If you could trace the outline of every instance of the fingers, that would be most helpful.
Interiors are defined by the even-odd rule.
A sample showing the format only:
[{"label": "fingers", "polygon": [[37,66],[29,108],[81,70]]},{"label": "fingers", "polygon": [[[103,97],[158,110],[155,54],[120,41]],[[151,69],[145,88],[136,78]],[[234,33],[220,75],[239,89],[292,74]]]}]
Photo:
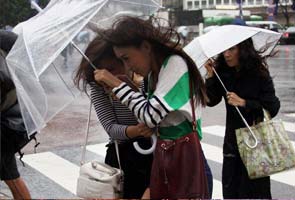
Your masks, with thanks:
[{"label": "fingers", "polygon": [[121,80],[116,77],[111,73],[108,70],[104,69],[99,70],[99,69],[94,71],[94,78],[96,82],[100,84],[104,83],[110,87],[111,88],[113,88],[119,86],[122,82]]},{"label": "fingers", "polygon": [[234,103],[235,98],[233,97],[235,97],[233,92],[228,92],[226,96],[227,98],[228,104],[235,106]]},{"label": "fingers", "polygon": [[240,106],[244,107],[246,103],[246,101],[242,98],[239,97],[236,93],[232,92],[228,92],[226,96],[228,104],[234,106]]},{"label": "fingers", "polygon": [[137,125],[140,135],[145,137],[149,137],[153,134],[152,129],[151,129],[144,124],[145,123],[141,123]]},{"label": "fingers", "polygon": [[207,74],[206,77],[209,78],[213,76],[213,69],[214,63],[211,59],[207,61],[204,66],[205,66],[206,70],[207,70]]},{"label": "fingers", "polygon": [[94,78],[97,83],[102,84],[103,84],[103,79],[104,75],[105,71],[104,73],[105,70],[104,69],[100,70],[98,69],[94,71]]},{"label": "fingers", "polygon": [[231,99],[239,97],[233,92],[228,92],[226,96],[227,96],[227,99],[231,98]]}]

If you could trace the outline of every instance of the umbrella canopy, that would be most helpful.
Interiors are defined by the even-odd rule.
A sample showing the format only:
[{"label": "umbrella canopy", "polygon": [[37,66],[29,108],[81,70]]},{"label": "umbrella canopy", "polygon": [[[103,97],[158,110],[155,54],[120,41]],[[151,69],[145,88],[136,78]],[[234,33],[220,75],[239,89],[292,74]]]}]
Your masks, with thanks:
[{"label": "umbrella canopy", "polygon": [[255,49],[261,52],[263,51],[262,56],[269,55],[279,40],[282,34],[276,32],[264,29],[252,27],[235,25],[225,25],[216,28],[205,34],[198,37],[193,40],[187,45],[185,46],[184,50],[195,62],[198,68],[200,68],[205,64],[208,59],[213,57],[234,46],[249,38],[252,38],[254,45]]},{"label": "umbrella canopy", "polygon": [[[7,57],[8,66],[17,89],[18,97],[19,102],[27,131],[30,134],[43,128],[49,120],[53,117],[80,94],[74,86],[72,79],[75,71],[79,65],[82,57],[79,53],[68,51],[72,47],[67,45],[72,41],[83,41],[78,46],[84,51],[88,44],[95,35],[89,27],[104,28],[109,27],[116,18],[123,15],[147,16],[153,14],[160,6],[160,0],[51,0],[47,7],[37,15],[17,26],[14,31],[18,33],[18,39]],[[70,60],[66,59],[70,56]],[[81,38],[87,38],[82,40]]]}]

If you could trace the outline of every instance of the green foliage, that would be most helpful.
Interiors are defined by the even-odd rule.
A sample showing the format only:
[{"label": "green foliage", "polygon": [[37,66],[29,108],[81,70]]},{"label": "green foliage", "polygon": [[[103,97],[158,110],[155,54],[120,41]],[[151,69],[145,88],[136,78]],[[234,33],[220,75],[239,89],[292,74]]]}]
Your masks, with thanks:
[{"label": "green foliage", "polygon": [[[13,26],[14,26],[23,21],[25,21],[30,18],[37,14],[37,11],[31,8],[30,1],[28,0],[0,0],[0,28],[4,28],[6,25]],[[39,0],[39,6],[43,8],[48,4],[49,0]]]}]

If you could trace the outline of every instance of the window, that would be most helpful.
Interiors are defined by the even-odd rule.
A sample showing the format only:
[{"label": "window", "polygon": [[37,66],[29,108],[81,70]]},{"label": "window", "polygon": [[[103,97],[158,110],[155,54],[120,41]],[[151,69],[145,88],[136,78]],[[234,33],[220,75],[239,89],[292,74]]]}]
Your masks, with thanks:
[{"label": "window", "polygon": [[192,1],[188,1],[187,4],[188,9],[192,9],[193,7]]},{"label": "window", "polygon": [[248,0],[248,5],[254,5],[254,0]]},{"label": "window", "polygon": [[216,5],[221,5],[221,0],[216,0]]},{"label": "window", "polygon": [[224,0],[224,5],[229,5],[229,0]]},{"label": "window", "polygon": [[204,8],[208,5],[207,4],[206,0],[202,0],[202,8]]},{"label": "window", "polygon": [[200,8],[199,4],[199,0],[195,1],[194,2],[194,7],[196,8]]},{"label": "window", "polygon": [[261,0],[256,0],[256,5],[262,5],[263,1]]}]

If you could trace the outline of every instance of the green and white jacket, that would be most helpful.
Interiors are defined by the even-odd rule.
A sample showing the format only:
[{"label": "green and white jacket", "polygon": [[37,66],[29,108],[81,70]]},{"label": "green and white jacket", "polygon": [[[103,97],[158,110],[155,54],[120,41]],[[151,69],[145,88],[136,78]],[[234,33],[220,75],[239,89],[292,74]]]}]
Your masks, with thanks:
[{"label": "green and white jacket", "polygon": [[[192,113],[190,99],[189,77],[187,64],[183,58],[177,55],[172,55],[165,60],[160,70],[158,80],[155,91],[151,94],[151,92],[148,99],[140,92],[135,92],[125,83],[123,83],[119,86],[114,88],[113,91],[117,98],[132,111],[139,121],[144,123],[151,128],[158,127],[158,131],[161,139],[176,139],[192,132]],[[201,115],[201,107],[196,107],[196,117],[198,125],[198,134],[201,139],[200,119]]]}]

